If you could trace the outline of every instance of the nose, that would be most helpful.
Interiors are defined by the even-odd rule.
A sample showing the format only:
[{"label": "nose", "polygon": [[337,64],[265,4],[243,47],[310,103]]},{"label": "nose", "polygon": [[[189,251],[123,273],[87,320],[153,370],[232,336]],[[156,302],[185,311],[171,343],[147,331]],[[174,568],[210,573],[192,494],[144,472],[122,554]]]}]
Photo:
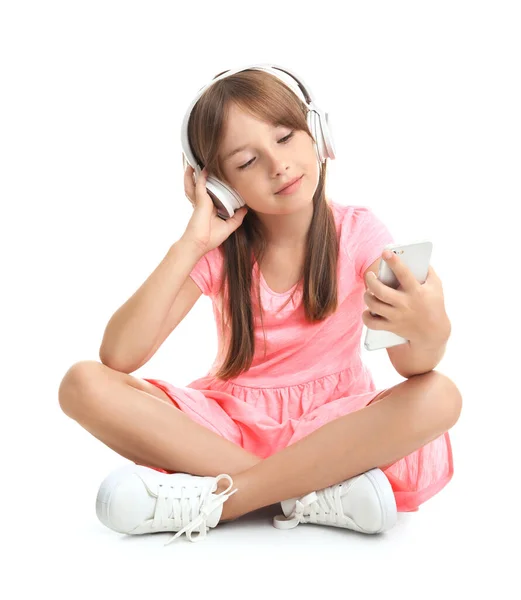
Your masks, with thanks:
[{"label": "nose", "polygon": [[274,153],[268,158],[271,169],[272,175],[276,177],[284,173],[288,170],[289,166],[289,162],[287,157],[278,156]]}]

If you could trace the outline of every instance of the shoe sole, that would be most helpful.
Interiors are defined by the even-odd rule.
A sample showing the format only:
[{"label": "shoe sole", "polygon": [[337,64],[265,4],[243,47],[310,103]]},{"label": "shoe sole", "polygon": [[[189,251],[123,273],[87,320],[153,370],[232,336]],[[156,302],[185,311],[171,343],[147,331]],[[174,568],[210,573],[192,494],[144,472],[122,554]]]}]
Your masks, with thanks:
[{"label": "shoe sole", "polygon": [[377,493],[383,518],[383,524],[381,528],[373,532],[365,532],[378,534],[391,529],[397,523],[397,509],[395,496],[390,483],[388,479],[381,469],[376,468],[368,471],[364,474],[371,482]]}]

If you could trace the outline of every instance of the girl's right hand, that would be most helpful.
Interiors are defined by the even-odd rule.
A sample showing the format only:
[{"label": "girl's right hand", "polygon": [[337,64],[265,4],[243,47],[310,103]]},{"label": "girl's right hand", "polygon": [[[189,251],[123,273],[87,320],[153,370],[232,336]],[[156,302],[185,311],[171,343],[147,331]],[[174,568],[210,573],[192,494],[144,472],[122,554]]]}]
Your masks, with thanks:
[{"label": "girl's right hand", "polygon": [[193,243],[204,254],[217,247],[235,231],[242,223],[248,209],[244,206],[237,210],[232,218],[224,220],[219,217],[217,209],[206,189],[207,172],[206,168],[202,170],[195,184],[193,179],[195,171],[193,167],[187,165],[184,175],[184,184],[185,194],[192,204],[194,208],[192,216],[181,239]]}]

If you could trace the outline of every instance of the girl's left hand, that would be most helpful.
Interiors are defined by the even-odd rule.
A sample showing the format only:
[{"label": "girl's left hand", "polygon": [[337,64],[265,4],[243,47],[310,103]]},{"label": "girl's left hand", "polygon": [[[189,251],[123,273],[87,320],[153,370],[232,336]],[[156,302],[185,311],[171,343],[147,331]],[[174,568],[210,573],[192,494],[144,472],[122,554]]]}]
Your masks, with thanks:
[{"label": "girl's left hand", "polygon": [[[390,259],[382,254],[383,259],[388,263],[400,284],[398,288],[394,289],[384,284],[370,271],[367,275],[367,289],[364,295],[364,300],[369,309],[362,313],[362,322],[370,329],[390,331],[409,340],[411,344],[426,346],[436,345],[447,340],[450,335],[451,325],[445,310],[442,282],[430,265],[425,283],[420,284],[410,270],[395,253],[391,252]],[[372,317],[371,312],[377,315]]]}]

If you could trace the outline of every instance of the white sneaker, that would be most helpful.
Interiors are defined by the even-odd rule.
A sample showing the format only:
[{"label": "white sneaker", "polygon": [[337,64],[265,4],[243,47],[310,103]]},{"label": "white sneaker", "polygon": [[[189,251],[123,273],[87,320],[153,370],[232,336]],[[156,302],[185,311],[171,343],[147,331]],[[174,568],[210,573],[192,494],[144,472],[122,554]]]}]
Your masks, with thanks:
[{"label": "white sneaker", "polygon": [[[189,541],[195,542],[205,537],[210,527],[216,527],[222,514],[223,504],[237,489],[228,493],[234,482],[228,474],[221,474],[216,477],[203,477],[182,473],[166,474],[141,465],[131,464],[117,469],[108,475],[101,484],[96,498],[96,512],[99,519],[104,525],[117,532],[128,534],[140,534],[173,531],[179,532],[164,545],[169,543],[186,532]],[[213,494],[222,478],[229,478],[230,486],[218,495]],[[192,533],[196,529],[200,532],[193,538]]]},{"label": "white sneaker", "polygon": [[340,527],[370,534],[380,533],[389,529],[395,525],[397,520],[397,510],[395,498],[390,482],[381,469],[375,468],[343,482],[316,492],[312,492],[299,499],[283,500],[281,504],[284,515],[274,516],[273,525],[278,529],[289,529],[295,527],[300,523],[310,523]]}]

